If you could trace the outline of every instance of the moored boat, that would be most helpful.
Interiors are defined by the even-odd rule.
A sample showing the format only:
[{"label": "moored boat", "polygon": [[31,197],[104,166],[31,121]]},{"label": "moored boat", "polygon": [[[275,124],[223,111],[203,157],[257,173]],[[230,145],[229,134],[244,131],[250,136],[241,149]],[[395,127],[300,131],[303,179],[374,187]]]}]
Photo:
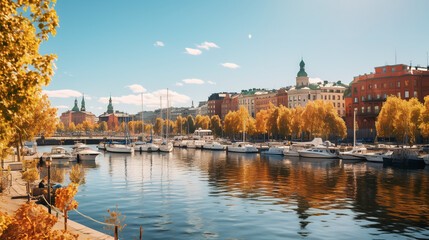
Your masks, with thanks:
[{"label": "moored boat", "polygon": [[72,152],[73,160],[75,160],[79,162],[82,161],[95,161],[96,157],[101,153],[92,149],[88,146],[84,144],[75,144],[75,147],[73,147]]},{"label": "moored boat", "polygon": [[218,142],[212,141],[214,142],[210,142],[203,145],[203,149],[210,150],[216,150],[221,151],[226,149],[226,146],[221,144]]},{"label": "moored boat", "polygon": [[72,159],[72,155],[63,148],[64,147],[55,146],[54,148],[53,146],[50,153],[46,153],[44,154],[44,158],[50,158],[53,164],[62,164],[66,165]]},{"label": "moored boat", "polygon": [[173,150],[173,144],[171,142],[165,141],[163,142],[162,142],[159,148],[159,151],[162,152],[172,152]]},{"label": "moored boat", "polygon": [[284,152],[288,150],[289,150],[289,146],[277,146],[275,147],[271,147],[266,151],[261,151],[262,154],[275,155],[284,155]]},{"label": "moored boat", "polygon": [[159,150],[159,146],[153,143],[143,142],[135,142],[133,145],[133,147],[134,151],[141,152],[157,152]]},{"label": "moored boat", "polygon": [[338,158],[337,154],[335,153],[335,149],[333,149],[326,147],[315,147],[313,148],[312,148],[304,150],[299,150],[298,152],[300,157],[309,158],[316,158],[333,159]]},{"label": "moored boat", "polygon": [[343,159],[344,160],[366,160],[366,157],[364,156],[366,153],[367,149],[363,147],[353,147],[353,149],[349,151],[339,153],[339,157]]},{"label": "moored boat", "polygon": [[106,144],[106,149],[108,152],[119,153],[133,153],[134,151],[133,147],[124,144],[116,143],[111,143],[107,145]]},{"label": "moored boat", "polygon": [[258,153],[259,151],[254,145],[244,142],[237,142],[235,143],[234,143],[230,146],[227,147],[227,151],[231,152],[246,153]]}]

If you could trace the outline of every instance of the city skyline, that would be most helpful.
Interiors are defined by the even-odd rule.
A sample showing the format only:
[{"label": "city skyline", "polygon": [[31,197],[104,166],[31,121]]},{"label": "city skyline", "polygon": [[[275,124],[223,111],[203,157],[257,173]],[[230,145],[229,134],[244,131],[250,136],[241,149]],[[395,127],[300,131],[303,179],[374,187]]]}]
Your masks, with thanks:
[{"label": "city skyline", "polygon": [[59,1],[55,7],[61,20],[57,35],[42,45],[42,52],[58,54],[57,72],[46,90],[53,106],[58,107],[60,113],[72,108],[75,96],[79,101],[84,93],[88,110],[98,115],[106,111],[110,94],[116,110],[135,113],[141,110],[140,91],[145,93],[145,110],[159,109],[159,95],[165,95],[165,89],[169,89],[173,107],[196,105],[200,101],[205,101],[214,92],[238,92],[243,89],[256,88],[276,89],[294,85],[301,58],[306,62],[306,70],[310,78],[332,81],[341,81],[348,84],[359,74],[372,72],[376,66],[398,63],[426,66],[429,34],[422,30],[425,26],[425,6],[429,3],[422,1],[414,1],[410,4],[388,1],[349,3],[334,1],[302,3],[281,1],[239,2],[219,1],[215,4],[208,2],[185,1],[179,2],[169,1],[161,3],[153,1],[120,3],[108,1],[100,5],[94,2],[72,1]]}]

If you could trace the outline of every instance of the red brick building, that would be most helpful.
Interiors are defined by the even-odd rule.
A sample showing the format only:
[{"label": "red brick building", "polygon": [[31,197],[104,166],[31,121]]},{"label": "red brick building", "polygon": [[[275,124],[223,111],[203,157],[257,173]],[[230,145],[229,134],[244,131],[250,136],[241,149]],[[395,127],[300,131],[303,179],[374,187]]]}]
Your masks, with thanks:
[{"label": "red brick building", "polygon": [[227,114],[231,111],[237,111],[238,109],[238,98],[237,100],[238,95],[236,94],[234,95],[227,93],[225,97],[223,99],[221,105],[221,113],[220,118],[223,120]]},{"label": "red brick building", "polygon": [[262,110],[264,110],[269,109],[270,103],[274,105],[274,106],[278,106],[282,105],[286,107],[288,107],[288,98],[287,91],[284,89],[279,89],[279,90],[260,95],[256,97],[255,102],[255,115]]},{"label": "red brick building", "polygon": [[[236,93],[213,93],[208,99],[208,113],[209,117],[213,117],[211,116],[218,115],[220,118],[222,115],[222,103],[224,98],[228,96],[228,97],[235,94]],[[232,104],[230,103],[224,103],[230,105]]]},{"label": "red brick building", "polygon": [[60,117],[60,121],[64,124],[65,127],[69,127],[70,123],[72,122],[76,125],[77,125],[85,121],[87,121],[91,123],[95,123],[95,116],[93,113],[86,111],[84,97],[82,97],[81,109],[78,108],[77,104],[77,99],[75,99],[74,106],[71,111],[67,111],[62,113]]},{"label": "red brick building", "polygon": [[428,68],[412,67],[402,64],[390,65],[375,67],[375,73],[366,74],[355,77],[351,85],[351,98],[349,98],[350,103],[346,102],[346,121],[348,129],[353,129],[353,112],[356,111],[356,120],[359,129],[357,133],[357,138],[375,138],[376,134],[375,127],[375,122],[384,102],[388,96],[394,95],[407,100],[411,98],[416,97],[419,101],[424,102],[424,97],[429,94],[429,72]]}]

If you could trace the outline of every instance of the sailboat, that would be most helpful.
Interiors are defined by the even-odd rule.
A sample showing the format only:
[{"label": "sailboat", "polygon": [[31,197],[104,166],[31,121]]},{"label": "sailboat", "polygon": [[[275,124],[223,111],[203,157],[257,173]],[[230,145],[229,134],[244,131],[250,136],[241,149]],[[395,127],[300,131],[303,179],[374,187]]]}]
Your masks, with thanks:
[{"label": "sailboat", "polygon": [[[173,143],[169,142],[168,137],[169,128],[168,130],[169,121],[169,117],[168,112],[169,105],[168,92],[168,88],[167,90],[167,106],[166,117],[167,121],[166,128],[166,139],[163,141],[162,142],[159,149],[162,152],[172,152],[173,150]],[[162,97],[161,99],[161,120],[162,118]],[[162,132],[162,127],[161,129],[161,134]]]},{"label": "sailboat", "polygon": [[129,138],[128,125],[126,121],[125,122],[124,141],[123,143],[108,143],[110,144],[106,145],[106,149],[108,152],[119,153],[132,153],[134,152],[134,148],[133,147],[129,145]]},{"label": "sailboat", "polygon": [[343,160],[366,160],[366,156],[365,156],[367,149],[364,147],[357,147],[356,144],[356,133],[355,129],[356,125],[355,121],[356,119],[356,111],[354,111],[354,117],[353,121],[354,125],[353,127],[354,137],[353,146],[352,150],[344,152],[340,152],[339,155]]},{"label": "sailboat", "polygon": [[245,120],[243,120],[243,138],[242,142],[237,142],[232,144],[232,146],[228,146],[227,150],[230,152],[247,153],[258,153],[259,151],[254,145],[245,142]]},{"label": "sailboat", "polygon": [[152,143],[152,136],[151,134],[151,139],[149,142],[145,141],[145,133],[143,114],[143,93],[141,94],[142,108],[141,118],[142,120],[142,141],[135,142],[133,145],[134,151],[145,152],[155,152],[159,150],[159,148],[156,144]]}]

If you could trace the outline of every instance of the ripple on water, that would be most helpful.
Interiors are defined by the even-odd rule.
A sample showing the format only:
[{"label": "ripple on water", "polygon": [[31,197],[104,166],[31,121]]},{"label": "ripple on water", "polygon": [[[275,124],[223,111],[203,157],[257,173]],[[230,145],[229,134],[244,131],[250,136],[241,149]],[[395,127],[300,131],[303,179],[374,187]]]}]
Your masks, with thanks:
[{"label": "ripple on water", "polygon": [[[354,164],[345,164],[338,161],[327,161],[274,158],[255,155],[229,154],[208,151],[176,149],[170,154],[136,154],[127,156],[107,153],[97,159],[99,165],[95,168],[87,168],[86,184],[79,187],[79,191],[76,198],[79,202],[79,211],[99,220],[103,220],[102,215],[107,215],[106,208],[113,209],[117,204],[121,213],[126,216],[125,221],[127,226],[121,234],[123,239],[133,239],[138,235],[140,225],[145,228],[143,235],[145,239],[294,239],[298,238],[317,239],[335,239],[376,238],[429,238],[428,214],[429,184],[429,170],[406,170],[385,168],[381,166],[364,163]],[[71,212],[70,218],[101,231],[103,227]]]}]

